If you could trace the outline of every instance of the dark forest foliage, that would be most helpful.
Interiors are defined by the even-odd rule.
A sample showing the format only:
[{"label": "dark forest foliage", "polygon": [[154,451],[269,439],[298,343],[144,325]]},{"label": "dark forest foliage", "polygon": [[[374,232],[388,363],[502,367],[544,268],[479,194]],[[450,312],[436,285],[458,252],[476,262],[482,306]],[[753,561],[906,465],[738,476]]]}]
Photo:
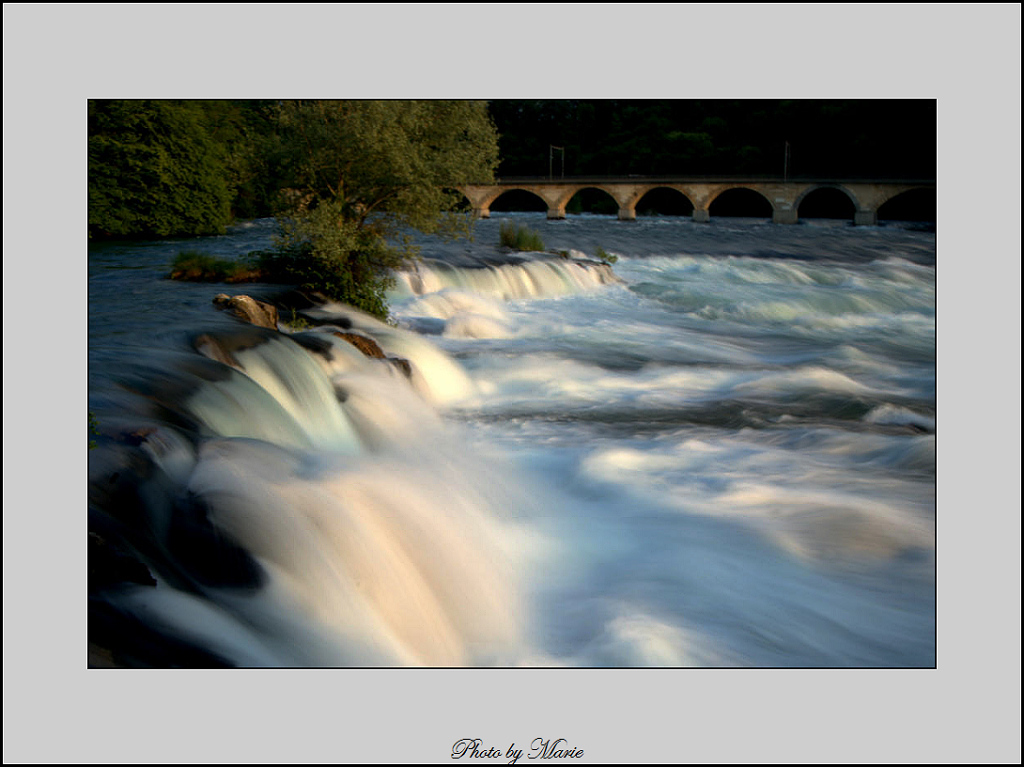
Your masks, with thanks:
[{"label": "dark forest foliage", "polygon": [[[788,177],[846,179],[934,179],[936,166],[936,102],[932,100],[577,100],[539,101],[492,101],[489,108],[501,135],[499,177],[560,175],[564,164],[565,176],[682,176],[705,175],[783,177],[785,145],[789,143]],[[552,154],[551,145],[564,149]]]}]

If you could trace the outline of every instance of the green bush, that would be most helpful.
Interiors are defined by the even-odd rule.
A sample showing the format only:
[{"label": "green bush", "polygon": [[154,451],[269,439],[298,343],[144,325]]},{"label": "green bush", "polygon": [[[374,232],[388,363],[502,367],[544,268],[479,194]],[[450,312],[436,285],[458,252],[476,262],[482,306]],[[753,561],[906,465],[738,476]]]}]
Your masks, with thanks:
[{"label": "green bush", "polygon": [[291,318],[288,320],[282,320],[282,323],[287,327],[293,331],[301,331],[310,329],[316,326],[303,317],[299,316],[293,307],[291,310]]},{"label": "green bush", "polygon": [[616,255],[606,252],[602,247],[598,247],[596,254],[597,258],[606,263],[610,265],[616,263],[618,259]]},{"label": "green bush", "polygon": [[525,226],[506,221],[499,226],[500,245],[519,251],[544,251],[544,244],[539,234]]},{"label": "green bush", "polygon": [[395,284],[392,270],[400,268],[408,262],[408,251],[388,244],[373,231],[342,215],[342,203],[324,202],[316,207],[282,223],[282,231],[273,250],[256,252],[257,265],[269,281],[293,284],[303,290],[320,293],[332,300],[347,304],[386,321],[389,315],[385,292]]},{"label": "green bush", "polygon": [[216,282],[243,282],[260,280],[263,276],[262,272],[251,263],[215,258],[201,251],[187,250],[179,253],[172,265],[170,279],[189,281]]}]

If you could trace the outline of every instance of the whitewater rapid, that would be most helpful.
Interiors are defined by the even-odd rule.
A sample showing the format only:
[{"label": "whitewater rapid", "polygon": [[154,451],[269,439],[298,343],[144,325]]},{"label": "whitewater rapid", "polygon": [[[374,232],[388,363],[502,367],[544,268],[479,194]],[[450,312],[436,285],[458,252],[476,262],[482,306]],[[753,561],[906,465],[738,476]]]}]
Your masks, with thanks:
[{"label": "whitewater rapid", "polygon": [[[934,664],[934,267],[928,264],[929,233],[795,228],[793,234],[742,223],[723,229],[586,220],[550,227],[570,257],[531,255],[500,259],[481,246],[466,246],[477,262],[438,246],[413,269],[396,275],[390,325],[335,304],[306,312],[314,330],[258,330],[221,318],[165,324],[152,348],[125,354],[98,337],[92,353],[90,399],[102,432],[90,457],[90,530],[145,563],[157,583],[112,583],[91,592],[90,638],[98,648],[125,643],[114,659],[145,665],[917,666]],[[372,360],[340,337],[341,330],[374,339],[386,357]],[[619,258],[613,266],[591,257],[599,241]]]}]

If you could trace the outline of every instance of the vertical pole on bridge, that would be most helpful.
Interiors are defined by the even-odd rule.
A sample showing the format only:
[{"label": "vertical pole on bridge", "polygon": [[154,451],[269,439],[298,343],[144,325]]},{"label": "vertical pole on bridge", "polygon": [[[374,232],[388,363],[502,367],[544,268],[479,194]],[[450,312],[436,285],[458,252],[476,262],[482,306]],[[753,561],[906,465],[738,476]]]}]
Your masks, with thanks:
[{"label": "vertical pole on bridge", "polygon": [[557,150],[561,151],[561,178],[564,178],[564,147],[560,147],[552,145],[549,145],[549,180],[553,180],[553,152]]}]

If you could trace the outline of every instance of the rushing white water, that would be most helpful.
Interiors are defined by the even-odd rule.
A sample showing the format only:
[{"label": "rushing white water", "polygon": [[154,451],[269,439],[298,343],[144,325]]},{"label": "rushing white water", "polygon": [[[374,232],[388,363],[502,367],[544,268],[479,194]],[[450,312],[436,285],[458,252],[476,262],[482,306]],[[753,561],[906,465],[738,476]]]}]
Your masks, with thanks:
[{"label": "rushing white water", "polygon": [[[126,624],[151,647],[120,661],[168,665],[212,662],[245,665],[595,665],[928,666],[934,664],[935,295],[933,233],[898,230],[649,221],[635,224],[582,217],[544,224],[548,244],[582,256],[602,245],[620,257],[613,267],[579,258],[499,259],[488,246],[427,246],[429,259],[400,277],[391,301],[396,327],[330,304],[307,316],[375,339],[386,355],[408,360],[408,375],[394,362],[366,357],[326,326],[298,334],[248,330],[216,315],[197,285],[176,304],[200,306],[188,322],[166,324],[149,355],[110,345],[125,328],[104,318],[113,294],[93,284],[91,400],[103,433],[90,458],[91,527],[146,563],[158,584],[106,587],[93,593],[101,608],[91,640],[105,648]],[[125,256],[98,248],[93,258],[96,283],[116,279],[104,266]]]}]

